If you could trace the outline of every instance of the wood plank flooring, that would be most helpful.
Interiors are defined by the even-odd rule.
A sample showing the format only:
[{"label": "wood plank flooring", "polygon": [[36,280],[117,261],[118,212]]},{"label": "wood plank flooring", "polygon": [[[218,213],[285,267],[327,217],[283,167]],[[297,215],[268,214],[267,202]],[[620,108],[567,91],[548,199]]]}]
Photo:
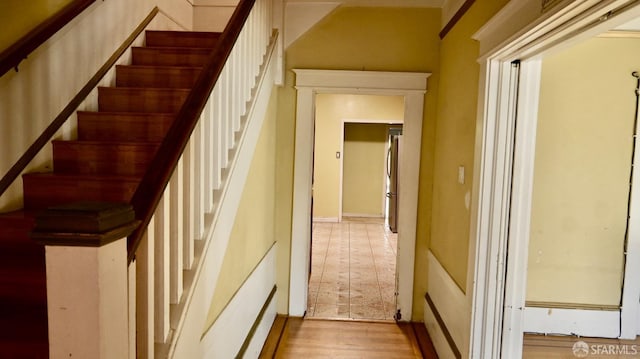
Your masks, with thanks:
[{"label": "wood plank flooring", "polygon": [[[320,358],[415,358],[438,359],[437,355],[423,323],[410,323],[377,322],[289,318],[278,315],[259,358],[303,358],[307,359]],[[595,359],[640,358],[640,339],[632,340],[624,340],[597,338],[581,338],[569,336],[560,336],[525,334],[524,339],[523,359],[574,359],[581,356],[574,355],[574,344],[579,341],[586,342],[589,352],[586,357]]]},{"label": "wood plank flooring", "polygon": [[[275,324],[263,351],[261,358],[380,358],[391,358],[404,359],[423,358],[416,334],[411,324],[405,323],[324,320],[293,318],[284,319],[280,317]],[[422,344],[424,351],[430,353],[426,358],[437,358],[430,342]],[[282,320],[287,321],[283,326]],[[279,336],[277,331],[281,331]]]}]

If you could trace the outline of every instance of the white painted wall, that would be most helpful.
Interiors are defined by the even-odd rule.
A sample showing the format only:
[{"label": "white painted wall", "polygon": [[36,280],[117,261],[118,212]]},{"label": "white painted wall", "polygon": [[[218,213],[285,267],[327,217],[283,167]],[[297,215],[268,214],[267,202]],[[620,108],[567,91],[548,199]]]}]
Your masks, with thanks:
[{"label": "white painted wall", "polygon": [[193,30],[198,31],[214,31],[219,32],[223,31],[234,11],[239,1],[240,0],[193,0]]}]

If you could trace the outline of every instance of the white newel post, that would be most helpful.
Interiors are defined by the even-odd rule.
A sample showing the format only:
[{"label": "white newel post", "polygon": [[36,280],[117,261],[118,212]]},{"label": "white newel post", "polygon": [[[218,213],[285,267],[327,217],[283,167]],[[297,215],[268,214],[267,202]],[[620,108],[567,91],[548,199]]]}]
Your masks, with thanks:
[{"label": "white newel post", "polygon": [[77,203],[48,209],[36,219],[36,227],[31,237],[45,245],[46,261],[49,343],[50,358],[127,358],[129,354],[129,300],[127,238],[138,224],[129,205],[106,203]]}]

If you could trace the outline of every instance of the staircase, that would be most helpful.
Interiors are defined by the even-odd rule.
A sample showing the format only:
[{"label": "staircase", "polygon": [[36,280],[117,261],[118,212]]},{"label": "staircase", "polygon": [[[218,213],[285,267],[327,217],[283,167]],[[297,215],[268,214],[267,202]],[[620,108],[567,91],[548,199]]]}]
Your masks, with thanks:
[{"label": "staircase", "polygon": [[73,141],[53,141],[53,173],[31,173],[23,175],[24,210],[0,215],[0,358],[48,358],[46,283],[44,248],[30,239],[29,234],[34,225],[34,217],[40,211],[52,206],[83,200],[100,201],[129,202],[157,149],[186,98],[209,54],[219,38],[220,33],[146,31],[146,46],[132,48],[132,65],[119,65],[116,69],[116,87],[98,87],[99,107],[97,112],[78,111],[78,139]]}]

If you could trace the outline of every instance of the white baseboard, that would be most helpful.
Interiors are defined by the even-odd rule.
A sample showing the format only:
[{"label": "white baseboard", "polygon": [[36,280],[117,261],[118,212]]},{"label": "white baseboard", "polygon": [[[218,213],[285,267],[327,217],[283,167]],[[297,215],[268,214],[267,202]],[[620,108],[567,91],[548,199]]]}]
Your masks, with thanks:
[{"label": "white baseboard", "polygon": [[326,223],[337,223],[339,222],[338,217],[313,217],[313,222]]},{"label": "white baseboard", "polygon": [[383,219],[384,217],[384,215],[380,214],[372,214],[352,213],[344,213],[343,212],[342,217],[353,217],[370,218],[374,218]]},{"label": "white baseboard", "polygon": [[[230,301],[213,325],[205,334],[202,340],[203,353],[205,358],[232,358],[236,357],[251,332],[252,328],[266,303],[267,307],[250,340],[249,344],[244,354],[243,358],[257,358],[268,334],[270,328],[276,315],[275,296],[270,295],[276,283],[276,246],[273,246]],[[267,302],[271,297],[271,302]]]},{"label": "white baseboard", "polygon": [[567,335],[575,335],[589,337],[618,338],[620,330],[620,311],[614,311],[575,309],[533,307],[525,307],[524,314],[524,332],[533,333]]}]

